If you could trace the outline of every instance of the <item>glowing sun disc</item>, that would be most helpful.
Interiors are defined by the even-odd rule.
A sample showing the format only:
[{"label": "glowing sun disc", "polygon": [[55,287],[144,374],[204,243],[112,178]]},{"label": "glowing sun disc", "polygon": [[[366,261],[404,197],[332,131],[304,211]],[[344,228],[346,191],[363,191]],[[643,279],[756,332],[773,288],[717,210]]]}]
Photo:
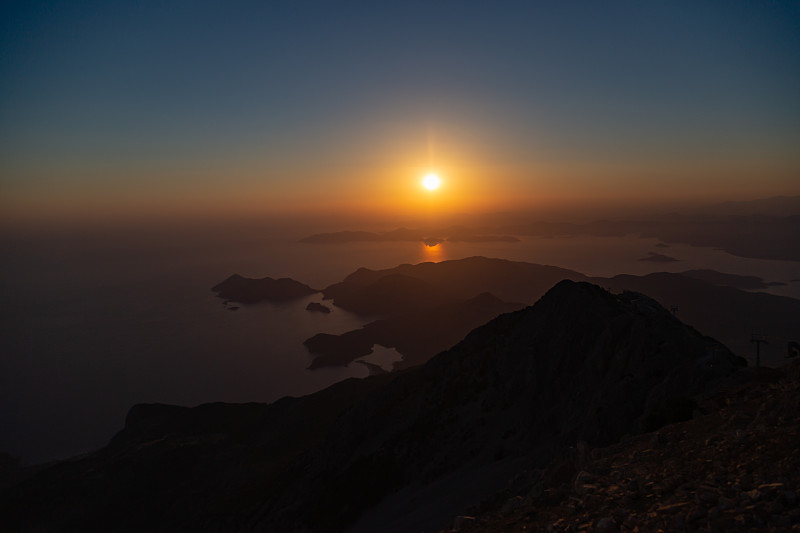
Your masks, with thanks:
[{"label": "glowing sun disc", "polygon": [[431,191],[437,189],[441,184],[441,180],[436,174],[432,173],[425,176],[422,181],[423,186],[427,189]]}]

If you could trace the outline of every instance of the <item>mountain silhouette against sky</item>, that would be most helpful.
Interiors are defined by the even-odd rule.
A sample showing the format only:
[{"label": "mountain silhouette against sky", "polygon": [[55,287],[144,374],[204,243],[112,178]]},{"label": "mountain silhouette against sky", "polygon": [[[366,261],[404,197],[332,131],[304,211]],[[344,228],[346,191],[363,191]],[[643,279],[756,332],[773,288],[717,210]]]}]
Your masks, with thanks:
[{"label": "mountain silhouette against sky", "polygon": [[[558,280],[590,281],[615,291],[631,290],[648,294],[665,307],[675,310],[685,322],[715,337],[739,355],[751,355],[750,334],[755,331],[768,332],[773,343],[784,344],[800,336],[796,317],[800,316],[800,300],[742,289],[766,288],[771,284],[753,276],[739,276],[706,270],[681,273],[656,273],[643,276],[621,275],[610,278],[590,278],[581,273],[552,266],[481,257],[401,266],[383,270],[358,269],[343,280],[324,289],[323,294],[337,306],[370,317],[382,317],[356,330],[340,334],[320,333],[306,340],[306,346],[316,356],[310,368],[346,364],[370,353],[374,344],[397,349],[405,358],[396,364],[397,369],[420,364],[459,341],[467,332],[495,315],[534,303]],[[473,300],[479,294],[486,294],[481,300]]]},{"label": "mountain silhouette against sky", "polygon": [[452,517],[504,487],[520,468],[547,464],[565,448],[583,442],[591,446],[609,445],[620,438],[692,416],[695,396],[746,377],[744,360],[731,354],[723,345],[687,326],[649,297],[636,293],[612,294],[590,283],[561,281],[533,306],[497,317],[421,367],[360,380],[351,379],[301,399],[287,398],[271,404],[209,404],[191,409],[161,405],[134,406],[123,429],[104,450],[47,468],[2,494],[0,509],[9,527],[24,524],[44,530],[69,530],[89,523],[105,531],[420,531],[446,527]]},{"label": "mountain silhouette against sky", "polygon": [[680,243],[698,246],[720,248],[733,255],[751,258],[800,261],[800,195],[707,205],[700,208],[687,208],[671,212],[650,212],[645,216],[595,219],[588,222],[573,222],[537,220],[526,214],[509,214],[487,215],[475,221],[473,228],[462,225],[422,230],[402,228],[386,232],[346,231],[316,234],[303,238],[301,242],[319,244],[338,244],[363,241],[425,241],[435,234],[440,240],[480,242],[513,241],[523,236],[558,237],[577,235],[606,236],[636,235],[646,238],[656,238],[668,243]]}]

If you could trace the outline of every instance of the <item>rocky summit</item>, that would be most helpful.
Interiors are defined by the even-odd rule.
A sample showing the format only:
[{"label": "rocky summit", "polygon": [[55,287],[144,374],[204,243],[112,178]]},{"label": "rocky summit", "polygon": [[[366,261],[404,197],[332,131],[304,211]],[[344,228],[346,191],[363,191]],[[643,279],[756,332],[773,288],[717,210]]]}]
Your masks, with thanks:
[{"label": "rocky summit", "polygon": [[[636,293],[613,294],[587,282],[561,281],[532,306],[497,317],[421,367],[361,380],[350,380],[310,396],[263,405],[236,406],[217,404],[190,409],[162,406],[134,408],[125,429],[102,451],[48,468],[3,493],[0,508],[6,522],[21,530],[62,531],[91,524],[107,531],[205,531],[404,532],[435,531],[455,525],[453,518],[507,490],[511,480],[526,480],[525,474],[562,465],[565,457],[603,448],[696,416],[704,397],[749,380],[744,361],[714,340],[687,326],[649,297]],[[564,467],[560,475],[574,481],[573,467]],[[591,476],[606,475],[600,468]],[[486,506],[487,520],[494,511]]]}]

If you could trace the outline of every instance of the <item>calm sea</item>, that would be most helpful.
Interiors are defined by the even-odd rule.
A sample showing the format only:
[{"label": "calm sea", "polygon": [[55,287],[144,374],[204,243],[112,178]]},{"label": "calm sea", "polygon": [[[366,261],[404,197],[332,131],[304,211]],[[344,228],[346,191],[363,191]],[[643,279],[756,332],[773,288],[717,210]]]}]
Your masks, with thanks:
[{"label": "calm sea", "polygon": [[[0,450],[22,458],[29,463],[70,456],[103,446],[123,425],[126,412],[136,402],[158,402],[193,406],[205,402],[270,402],[287,395],[307,394],[347,377],[368,375],[366,367],[357,363],[341,369],[306,370],[311,359],[301,342],[317,332],[339,333],[359,327],[369,320],[336,308],[328,315],[305,311],[308,301],[320,301],[319,295],[282,305],[261,304],[230,311],[209,289],[234,272],[251,277],[290,277],[321,289],[360,267],[387,268],[403,263],[447,260],[479,255],[554,265],[600,276],[707,268],[786,282],[799,276],[800,263],[739,258],[714,249],[675,245],[668,248],[655,248],[657,241],[632,237],[529,238],[517,243],[445,243],[433,249],[417,243],[355,243],[344,245],[298,244],[296,237],[263,236],[239,239],[218,235],[172,240],[88,238],[64,235],[4,241],[0,290]],[[638,261],[651,250],[681,259],[673,264]],[[379,349],[371,361],[388,366],[396,356],[393,350]],[[773,293],[800,297],[800,283],[769,289]]]}]

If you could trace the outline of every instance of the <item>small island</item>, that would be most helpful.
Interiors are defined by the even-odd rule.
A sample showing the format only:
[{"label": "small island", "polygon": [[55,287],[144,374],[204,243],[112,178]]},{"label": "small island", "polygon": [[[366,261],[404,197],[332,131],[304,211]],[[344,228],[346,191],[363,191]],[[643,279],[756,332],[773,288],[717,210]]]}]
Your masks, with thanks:
[{"label": "small island", "polygon": [[639,259],[639,261],[644,261],[664,263],[671,262],[676,262],[680,260],[663,254],[661,254],[654,252],[649,252],[649,256]]},{"label": "small island", "polygon": [[327,306],[323,304],[316,302],[311,302],[306,306],[306,310],[313,312],[320,312],[326,314],[331,313],[331,309]]},{"label": "small island", "polygon": [[305,284],[289,278],[274,279],[269,277],[258,279],[247,278],[238,274],[234,274],[222,282],[212,287],[212,291],[217,292],[217,296],[228,301],[244,304],[253,304],[265,301],[279,303],[293,300],[319,292]]}]

